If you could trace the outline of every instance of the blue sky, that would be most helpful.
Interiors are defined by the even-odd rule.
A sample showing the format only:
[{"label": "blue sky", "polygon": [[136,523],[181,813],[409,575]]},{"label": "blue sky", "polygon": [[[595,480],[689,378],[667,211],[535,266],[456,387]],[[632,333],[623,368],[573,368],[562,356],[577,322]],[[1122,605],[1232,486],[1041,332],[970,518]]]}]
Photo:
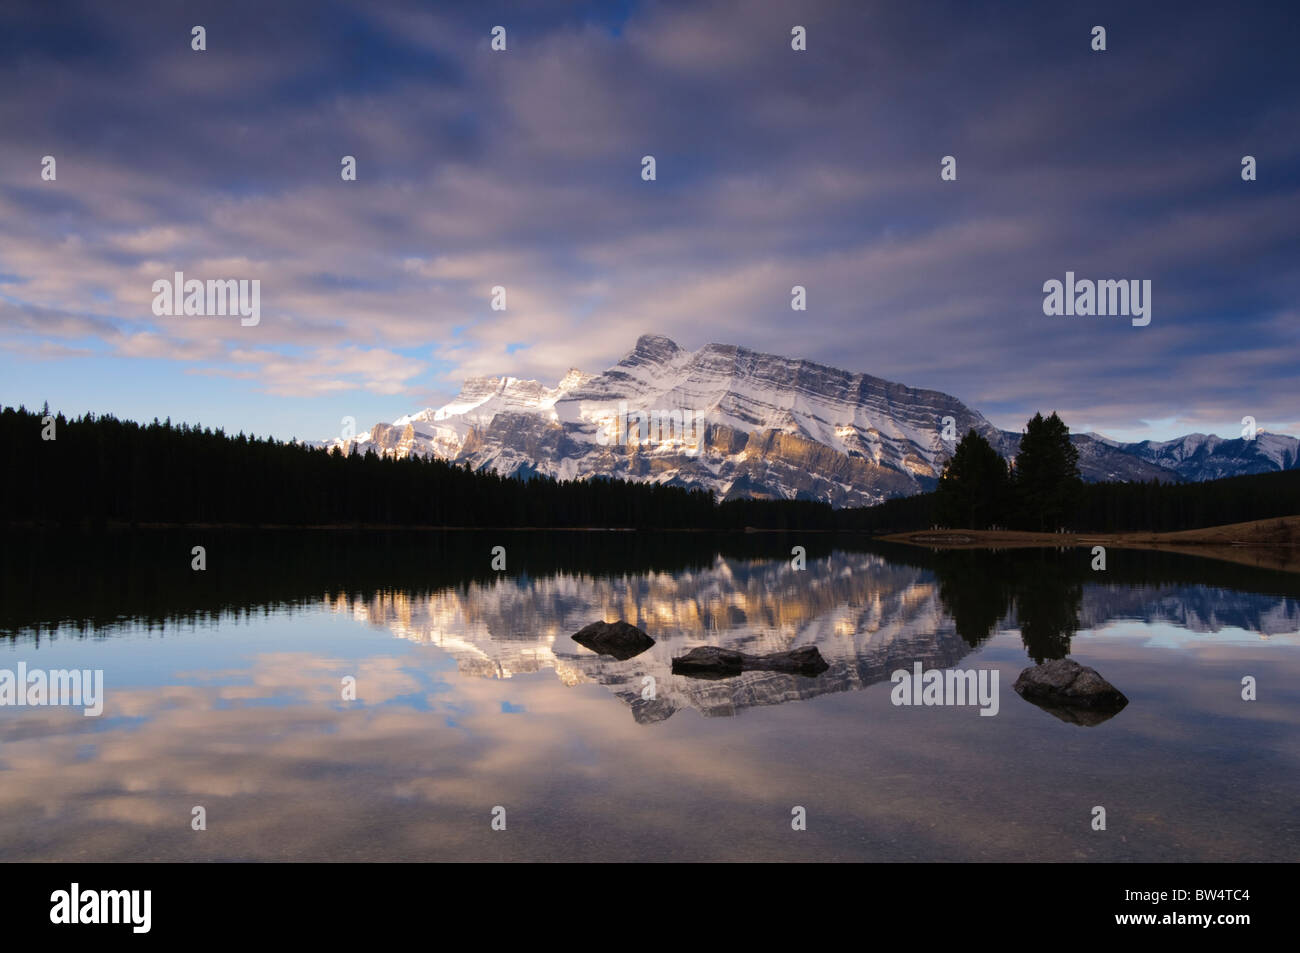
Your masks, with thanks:
[{"label": "blue sky", "polygon": [[[1296,5],[793,2],[442,4],[393,2],[10,3],[0,10],[0,403],[181,420],[282,437],[332,438],[348,416],[362,427],[450,399],[466,376],[508,374],[555,382],[570,366],[597,372],[622,358],[642,332],[665,334],[689,349],[718,341],[813,360],[953,394],[1009,430],[1038,410],[1059,410],[1073,428],[1141,440],[1198,431],[1236,435],[1246,414],[1268,430],[1300,434],[1300,77]],[[1042,284],[1071,270],[1081,277],[1151,279],[1152,322],[1044,316]],[[260,279],[262,320],[255,328],[226,317],[154,317],[152,283],[179,270],[188,277]],[[807,287],[808,312],[790,312],[790,288]],[[1241,181],[1241,156],[1256,156],[1258,181]],[[358,181],[340,179],[341,156],[357,157]],[[807,52],[789,49],[793,25],[807,27]],[[942,156],[957,157],[957,181],[940,181]],[[1090,49],[1092,26],[1107,27],[1107,51]],[[207,28],[207,51],[190,49],[193,25]],[[493,26],[506,26],[507,51],[490,50]],[[493,286],[507,288],[507,311],[490,310]],[[641,181],[644,154],[656,156],[657,181]],[[43,156],[56,157],[57,180],[41,180]]]}]

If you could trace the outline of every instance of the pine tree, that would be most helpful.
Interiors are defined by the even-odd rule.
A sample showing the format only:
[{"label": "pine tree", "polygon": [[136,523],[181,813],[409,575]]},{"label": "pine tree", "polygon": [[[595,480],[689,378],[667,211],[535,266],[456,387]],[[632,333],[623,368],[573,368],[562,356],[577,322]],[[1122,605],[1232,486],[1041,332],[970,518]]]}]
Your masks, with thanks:
[{"label": "pine tree", "polygon": [[945,526],[973,529],[985,529],[1004,521],[1010,481],[1007,463],[986,440],[972,428],[958,444],[938,483],[936,503],[938,520]]},{"label": "pine tree", "polygon": [[1071,523],[1081,497],[1082,483],[1078,466],[1078,451],[1069,440],[1069,429],[1054,411],[1047,419],[1038,412],[1028,423],[1014,465],[1014,485],[1019,521],[1025,528],[1043,531],[1054,531]]}]

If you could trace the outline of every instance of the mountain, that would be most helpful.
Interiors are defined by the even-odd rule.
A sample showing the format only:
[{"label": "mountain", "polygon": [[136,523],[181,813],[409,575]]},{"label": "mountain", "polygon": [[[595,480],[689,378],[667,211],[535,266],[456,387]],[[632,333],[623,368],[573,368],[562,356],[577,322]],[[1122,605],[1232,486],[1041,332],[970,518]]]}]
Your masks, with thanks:
[{"label": "mountain", "polygon": [[[471,377],[453,402],[376,425],[353,441],[334,441],[342,449],[398,456],[433,455],[511,476],[545,475],[561,479],[612,477],[708,489],[721,498],[817,499],[838,506],[862,506],[933,489],[954,444],[943,439],[946,420],[957,437],[974,428],[1010,459],[1017,452],[1020,434],[1000,430],[957,398],[807,361],[766,354],[731,345],[710,344],[692,353],[663,336],[644,335],[619,363],[598,375],[571,369],[555,387],[515,377]],[[1195,480],[1297,467],[1297,439],[1262,433],[1252,442],[1194,435],[1173,442],[1122,444],[1094,434],[1073,434],[1085,480]]]},{"label": "mountain", "polygon": [[1119,445],[1120,449],[1141,459],[1176,473],[1184,480],[1196,482],[1230,476],[1261,473],[1297,468],[1298,456],[1297,438],[1260,431],[1252,440],[1244,438],[1226,439],[1215,435],[1193,434],[1169,441],[1159,442],[1146,441]]},{"label": "mountain", "polygon": [[983,417],[951,396],[811,363],[714,343],[691,353],[665,337],[645,335],[621,362],[599,375],[570,371],[555,388],[512,377],[471,379],[452,403],[377,426],[356,440],[359,449],[395,454],[430,453],[509,475],[544,474],[567,480],[607,476],[710,489],[720,496],[825,500],[837,506],[866,505],[932,488],[951,449],[941,439],[942,418],[952,416],[957,434],[972,427],[997,443],[1001,434]]},{"label": "mountain", "polygon": [[[1156,478],[1166,482],[1177,481],[1180,477],[1171,470],[1124,449],[1125,445],[1118,444],[1094,434],[1071,434],[1070,438],[1079,453],[1078,461],[1079,469],[1085,480],[1092,482],[1111,481],[1137,481],[1146,482]],[[1000,446],[1004,456],[1009,459],[1013,458],[1018,450],[1021,433],[1012,431],[1001,431],[1002,442]]]}]

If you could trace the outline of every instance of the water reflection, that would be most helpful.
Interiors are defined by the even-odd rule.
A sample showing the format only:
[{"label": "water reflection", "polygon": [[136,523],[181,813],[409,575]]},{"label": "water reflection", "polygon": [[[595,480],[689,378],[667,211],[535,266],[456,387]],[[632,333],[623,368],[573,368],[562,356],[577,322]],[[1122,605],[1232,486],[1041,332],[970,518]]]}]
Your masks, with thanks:
[{"label": "water reflection", "polygon": [[1028,656],[1036,663],[1068,656],[1072,637],[1079,627],[1086,573],[1091,572],[1081,550],[1072,552],[1047,549],[1023,549],[994,553],[966,550],[935,553],[933,567],[940,581],[940,595],[959,632],[973,647],[988,638],[998,625],[1014,615]]},{"label": "water reflection", "polygon": [[[622,700],[639,723],[661,722],[686,707],[711,715],[864,688],[919,660],[927,668],[950,668],[1003,628],[1017,631],[1030,661],[1065,658],[1079,629],[1096,630],[1119,618],[1166,622],[1201,633],[1233,626],[1272,635],[1300,630],[1300,576],[1154,552],[1112,551],[1109,570],[1094,573],[1087,550],[928,551],[846,539],[806,539],[807,569],[795,569],[785,557],[790,541],[778,536],[705,537],[691,534],[247,533],[209,531],[54,538],[34,533],[4,549],[0,629],[19,642],[49,635],[107,638],[124,626],[172,634],[181,622],[208,623],[317,606],[448,653],[465,676],[502,678],[551,669],[564,684],[597,683]],[[814,645],[831,667],[816,679],[760,670],[709,683],[671,674],[671,659],[706,644],[759,656]],[[619,619],[636,624],[657,641],[651,650],[623,662],[585,649],[570,637],[593,621]],[[191,571],[188,550],[197,538],[208,547],[208,572]],[[509,573],[492,572],[488,556],[503,542],[509,551]]]},{"label": "water reflection", "polygon": [[[1294,575],[1159,554],[1110,551],[1107,573],[1092,573],[1088,552],[937,553],[844,541],[627,537],[208,533],[27,541],[0,549],[0,622],[9,662],[104,666],[109,694],[102,719],[51,709],[0,709],[0,847],[6,859],[619,859],[1294,860],[1300,845],[1289,819],[1300,774],[1300,588]],[[1098,668],[1132,699],[1122,716],[1086,732],[1009,699],[1009,685],[1030,661],[1067,652]],[[1005,700],[995,719],[952,708],[894,708],[878,683],[914,663],[1000,670]],[[720,682],[673,677],[670,658],[705,643],[757,654],[815,645],[831,667],[817,679],[754,671]],[[570,637],[595,619],[625,618],[650,632],[657,645],[625,662],[589,652]],[[1060,792],[1112,808],[1118,837],[1096,838]],[[789,805],[806,804],[815,823],[791,840]],[[1239,700],[1243,673],[1267,679],[1257,704]],[[490,832],[489,809],[509,805],[510,837]],[[211,830],[198,836],[188,826],[193,805],[206,804]],[[189,570],[189,548],[207,545],[210,576]],[[794,571],[785,556],[795,542],[808,548],[807,570]],[[510,573],[492,573],[489,552],[507,546]],[[359,701],[340,700],[342,676],[357,677]],[[1249,803],[1250,811],[1222,812],[1223,803]]]},{"label": "water reflection", "polygon": [[[1016,628],[1030,661],[1065,658],[1081,625],[1094,630],[1119,619],[1167,620],[1204,633],[1230,625],[1276,633],[1300,631],[1300,599],[1284,591],[1254,592],[1192,584],[1189,579],[1212,577],[1218,566],[1142,552],[1131,564],[1120,555],[1105,582],[1098,582],[1085,551],[1024,550],[1000,553],[964,551],[924,554],[836,551],[795,570],[785,561],[716,556],[712,564],[675,573],[652,572],[595,577],[563,574],[482,581],[419,596],[389,591],[362,598],[341,594],[328,601],[331,609],[413,641],[437,646],[451,655],[463,675],[502,678],[551,668],[564,684],[598,683],[622,700],[640,723],[660,722],[686,707],[711,715],[731,715],[747,708],[860,689],[888,679],[892,672],[921,660],[925,668],[950,668],[1002,628]],[[671,659],[704,644],[762,655],[814,645],[831,668],[816,679],[771,672],[748,672],[721,681],[703,682],[671,674]],[[573,642],[571,636],[592,621],[626,619],[657,639],[654,647],[625,662],[599,655]],[[1265,578],[1256,584],[1276,590],[1295,586],[1287,578]]]},{"label": "water reflection", "polygon": [[[946,617],[935,580],[921,567],[893,564],[878,554],[838,552],[809,562],[806,570],[794,570],[787,561],[758,561],[718,557],[707,567],[681,572],[595,577],[561,575],[478,582],[417,597],[402,592],[382,592],[367,598],[334,597],[331,608],[406,639],[436,646],[453,656],[461,674],[501,678],[551,668],[566,685],[592,682],[604,686],[631,708],[637,722],[661,722],[685,707],[710,715],[732,715],[741,709],[853,690],[887,679],[892,671],[921,659],[929,667],[950,667],[972,650]],[[715,645],[759,656],[815,645],[831,668],[816,678],[757,670],[715,682],[671,674],[671,659],[701,645]],[[657,644],[622,662],[582,647],[570,637],[594,620],[622,618],[647,631]]]}]

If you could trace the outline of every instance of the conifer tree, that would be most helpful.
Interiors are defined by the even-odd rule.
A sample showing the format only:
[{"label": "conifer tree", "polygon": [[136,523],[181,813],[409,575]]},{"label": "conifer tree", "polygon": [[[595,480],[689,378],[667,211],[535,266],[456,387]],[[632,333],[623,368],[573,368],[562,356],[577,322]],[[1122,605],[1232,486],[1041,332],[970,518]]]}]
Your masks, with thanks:
[{"label": "conifer tree", "polygon": [[1042,531],[1054,531],[1072,524],[1081,497],[1082,483],[1078,465],[1078,451],[1069,440],[1069,429],[1054,411],[1047,419],[1038,412],[1028,423],[1014,465],[1013,480],[1019,520],[1024,528]]},{"label": "conifer tree", "polygon": [[1010,483],[1007,464],[986,439],[971,428],[958,444],[938,483],[936,502],[938,520],[945,526],[972,529],[986,529],[1004,521]]}]

